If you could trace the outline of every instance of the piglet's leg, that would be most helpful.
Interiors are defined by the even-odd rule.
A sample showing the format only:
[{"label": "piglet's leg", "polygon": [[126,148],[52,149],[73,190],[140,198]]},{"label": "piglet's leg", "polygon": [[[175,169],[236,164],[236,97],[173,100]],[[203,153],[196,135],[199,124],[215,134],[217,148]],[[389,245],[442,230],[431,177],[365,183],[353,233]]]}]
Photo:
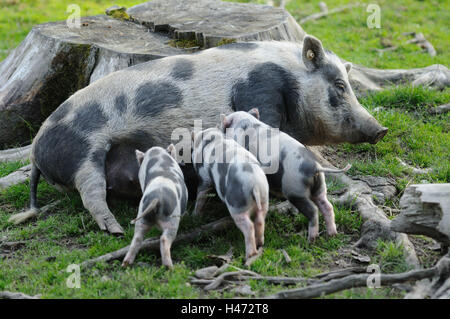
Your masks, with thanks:
[{"label": "piglet's leg", "polygon": [[256,211],[254,223],[255,227],[255,232],[256,246],[258,249],[264,245],[264,236],[265,224],[265,220],[267,213],[267,207],[263,207],[263,209],[259,210]]},{"label": "piglet's leg", "polygon": [[291,203],[303,214],[309,219],[308,234],[308,241],[313,242],[318,236],[319,228],[319,224],[318,211],[317,207],[309,198],[303,197],[298,197],[292,196],[288,198]]},{"label": "piglet's leg", "polygon": [[180,218],[174,218],[166,223],[161,223],[160,227],[164,230],[160,238],[160,248],[162,260],[163,265],[169,268],[173,268],[173,263],[171,257],[171,246],[176,237],[177,232]]},{"label": "piglet's leg", "polygon": [[197,192],[196,204],[195,205],[194,211],[194,215],[198,216],[202,215],[204,211],[204,207],[206,203],[207,198],[207,194],[210,192],[211,188],[209,185],[206,185],[202,184],[204,185],[199,185]]},{"label": "piglet's leg", "polygon": [[245,213],[231,214],[231,215],[235,223],[240,230],[243,234],[245,239],[246,253],[246,260],[253,256],[257,254],[255,239],[255,232],[254,225],[249,216],[250,215],[248,211],[244,212]]},{"label": "piglet's leg", "polygon": [[322,213],[324,217],[327,229],[328,236],[332,236],[337,234],[334,211],[332,205],[328,200],[326,196],[326,192],[322,192],[319,196],[315,197],[313,200],[316,204]]},{"label": "piglet's leg", "polygon": [[133,264],[135,258],[140,248],[145,235],[147,233],[151,226],[147,222],[142,219],[140,219],[136,222],[135,226],[135,230],[131,245],[123,261],[122,266],[125,267],[130,265]]}]

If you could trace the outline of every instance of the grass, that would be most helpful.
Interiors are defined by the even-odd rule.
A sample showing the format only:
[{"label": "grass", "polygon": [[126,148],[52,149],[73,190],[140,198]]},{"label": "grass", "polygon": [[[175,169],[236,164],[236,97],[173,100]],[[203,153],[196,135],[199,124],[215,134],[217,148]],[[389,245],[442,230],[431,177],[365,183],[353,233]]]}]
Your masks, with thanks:
[{"label": "grass", "polygon": [[[91,268],[81,270],[81,289],[70,289],[65,285],[70,273],[66,272],[67,267],[114,250],[129,244],[133,234],[129,220],[135,217],[137,209],[132,203],[114,201],[110,207],[125,230],[125,237],[118,238],[102,233],[82,204],[78,194],[62,194],[42,180],[38,191],[39,205],[45,205],[60,198],[61,203],[45,217],[23,225],[15,226],[8,222],[8,218],[28,205],[29,183],[13,186],[0,192],[0,241],[26,241],[26,245],[10,250],[0,247],[0,290],[20,291],[29,294],[42,294],[43,298],[213,298],[236,296],[230,291],[205,293],[200,289],[189,284],[189,278],[195,270],[213,263],[207,256],[224,254],[232,246],[234,253],[233,266],[243,267],[244,243],[242,234],[234,227],[215,235],[205,235],[193,242],[176,246],[172,250],[175,268],[169,271],[162,267],[159,252],[139,253],[136,266],[122,270],[119,260],[110,264],[100,263]],[[364,97],[360,101],[390,132],[376,145],[342,145],[331,148],[343,162],[348,161],[353,164],[350,174],[389,176],[395,179],[400,196],[406,185],[423,181],[434,182],[449,182],[450,151],[449,115],[430,115],[426,109],[449,102],[450,90],[439,91],[404,86],[393,88]],[[302,26],[307,32],[320,38],[325,46],[349,61],[376,68],[409,68],[422,67],[437,63],[449,65],[448,37],[449,1],[377,1],[381,8],[381,29],[368,29],[366,25],[367,13],[364,6],[315,21],[311,21]],[[263,275],[280,276],[310,276],[339,267],[336,262],[352,263],[352,258],[346,252],[358,238],[362,222],[359,214],[351,209],[334,206],[339,235],[328,239],[323,233],[315,244],[307,244],[307,220],[304,216],[270,212],[267,219],[265,253],[249,268]],[[3,0],[0,12],[0,60],[22,41],[33,25],[67,18],[66,6],[74,1],[38,0]],[[400,272],[407,269],[402,249],[391,242],[380,241],[375,252],[370,254],[371,262],[378,264],[383,272]],[[370,289],[358,288],[331,295],[326,298],[401,298],[403,293],[391,288]],[[210,204],[211,215],[198,221],[188,214],[182,220],[180,233],[227,214],[222,204],[213,199]],[[402,32],[422,32],[438,51],[436,57],[431,57],[414,44],[403,44],[407,39]],[[289,11],[297,20],[319,11],[316,1],[292,1],[286,5]],[[100,14],[114,3],[105,0],[95,1],[79,2],[82,16]],[[259,281],[253,281],[249,283],[259,298],[285,288]],[[427,268],[437,256],[426,248],[427,239],[414,238],[420,248],[420,259]],[[432,168],[432,173],[424,175],[414,175],[398,163],[396,156],[413,166]],[[381,42],[388,40],[400,46],[398,50],[379,55],[373,48],[382,48]],[[0,164],[0,177],[7,175],[27,163]],[[142,1],[123,0],[116,4],[129,7]],[[285,249],[293,260],[289,265],[285,262],[281,249]],[[344,1],[328,0],[329,9],[342,5]],[[329,192],[337,191],[344,186],[329,182]],[[385,204],[394,208],[399,197]],[[160,233],[154,228],[147,236],[156,236]],[[321,231],[325,227],[321,218]]]}]

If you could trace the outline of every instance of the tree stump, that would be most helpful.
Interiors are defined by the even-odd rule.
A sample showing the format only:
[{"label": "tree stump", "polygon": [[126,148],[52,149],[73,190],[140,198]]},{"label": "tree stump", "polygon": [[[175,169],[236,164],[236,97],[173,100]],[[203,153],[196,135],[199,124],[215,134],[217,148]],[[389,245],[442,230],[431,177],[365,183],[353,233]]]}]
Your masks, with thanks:
[{"label": "tree stump", "polygon": [[404,194],[400,200],[401,213],[391,222],[391,227],[394,231],[412,234],[425,235],[434,239],[440,242],[445,246],[450,246],[450,184],[419,184],[410,186],[405,190]]},{"label": "tree stump", "polygon": [[212,0],[183,1],[177,0],[167,0],[163,1],[157,0],[134,6],[127,11],[135,20],[149,27],[155,32],[161,32],[168,33],[171,38],[182,40],[193,40],[202,48],[214,47],[228,40],[239,41],[270,40],[302,41],[305,33],[290,14],[283,9],[266,6],[251,4],[224,2]]},{"label": "tree stump", "polygon": [[[0,65],[0,149],[29,143],[43,121],[64,101],[73,93],[109,73],[150,60],[173,55],[187,53],[233,41],[272,40],[302,41],[305,33],[290,14],[283,9],[260,5],[224,2],[216,0],[154,0],[128,9],[130,20],[116,19],[104,16],[88,17],[81,19],[81,28],[69,28],[65,21],[45,24],[35,26],[25,39]],[[350,81],[357,95],[362,95],[369,90],[380,90],[385,86],[398,83],[411,83],[415,85],[428,85],[441,88],[448,86],[450,82],[450,72],[445,66],[435,65],[422,69],[400,70],[377,70],[355,65],[350,75]],[[183,49],[183,44],[177,45],[187,41],[196,49]]]}]

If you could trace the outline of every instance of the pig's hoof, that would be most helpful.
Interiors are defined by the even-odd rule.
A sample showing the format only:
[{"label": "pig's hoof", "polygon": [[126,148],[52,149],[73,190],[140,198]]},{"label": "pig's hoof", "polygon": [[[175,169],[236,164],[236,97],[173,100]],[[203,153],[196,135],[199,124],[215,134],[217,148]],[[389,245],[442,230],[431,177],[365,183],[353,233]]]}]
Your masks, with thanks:
[{"label": "pig's hoof", "polygon": [[333,231],[328,231],[327,233],[329,237],[332,237],[337,235],[337,233],[338,235],[337,230],[331,230]]},{"label": "pig's hoof", "polygon": [[314,236],[308,236],[308,242],[311,244],[315,243],[316,239],[317,239],[318,235]]},{"label": "pig's hoof", "polygon": [[130,266],[130,263],[127,261],[123,261],[122,266],[123,267],[125,268],[126,267]]}]

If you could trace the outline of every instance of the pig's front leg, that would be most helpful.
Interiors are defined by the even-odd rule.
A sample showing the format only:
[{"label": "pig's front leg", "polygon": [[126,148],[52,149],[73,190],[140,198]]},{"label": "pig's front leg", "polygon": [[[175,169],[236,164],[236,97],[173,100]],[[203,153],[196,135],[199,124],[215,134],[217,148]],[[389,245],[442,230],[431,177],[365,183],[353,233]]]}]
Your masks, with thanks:
[{"label": "pig's front leg", "polygon": [[196,216],[200,216],[202,215],[204,211],[204,207],[206,203],[207,198],[207,194],[210,192],[211,188],[212,187],[208,184],[200,184],[197,190],[197,195],[196,202],[194,210],[194,215]]},{"label": "pig's front leg", "polygon": [[141,219],[140,219],[136,222],[135,227],[135,231],[132,242],[128,251],[123,261],[122,266],[125,267],[130,265],[133,264],[135,258],[140,248],[145,235],[151,227],[142,217]]},{"label": "pig's front leg", "polygon": [[326,191],[324,191],[318,196],[313,199],[313,200],[316,204],[322,213],[324,217],[327,229],[327,232],[329,236],[333,236],[337,234],[337,231],[335,221],[335,217],[333,207],[331,203],[328,200],[326,196]]}]

